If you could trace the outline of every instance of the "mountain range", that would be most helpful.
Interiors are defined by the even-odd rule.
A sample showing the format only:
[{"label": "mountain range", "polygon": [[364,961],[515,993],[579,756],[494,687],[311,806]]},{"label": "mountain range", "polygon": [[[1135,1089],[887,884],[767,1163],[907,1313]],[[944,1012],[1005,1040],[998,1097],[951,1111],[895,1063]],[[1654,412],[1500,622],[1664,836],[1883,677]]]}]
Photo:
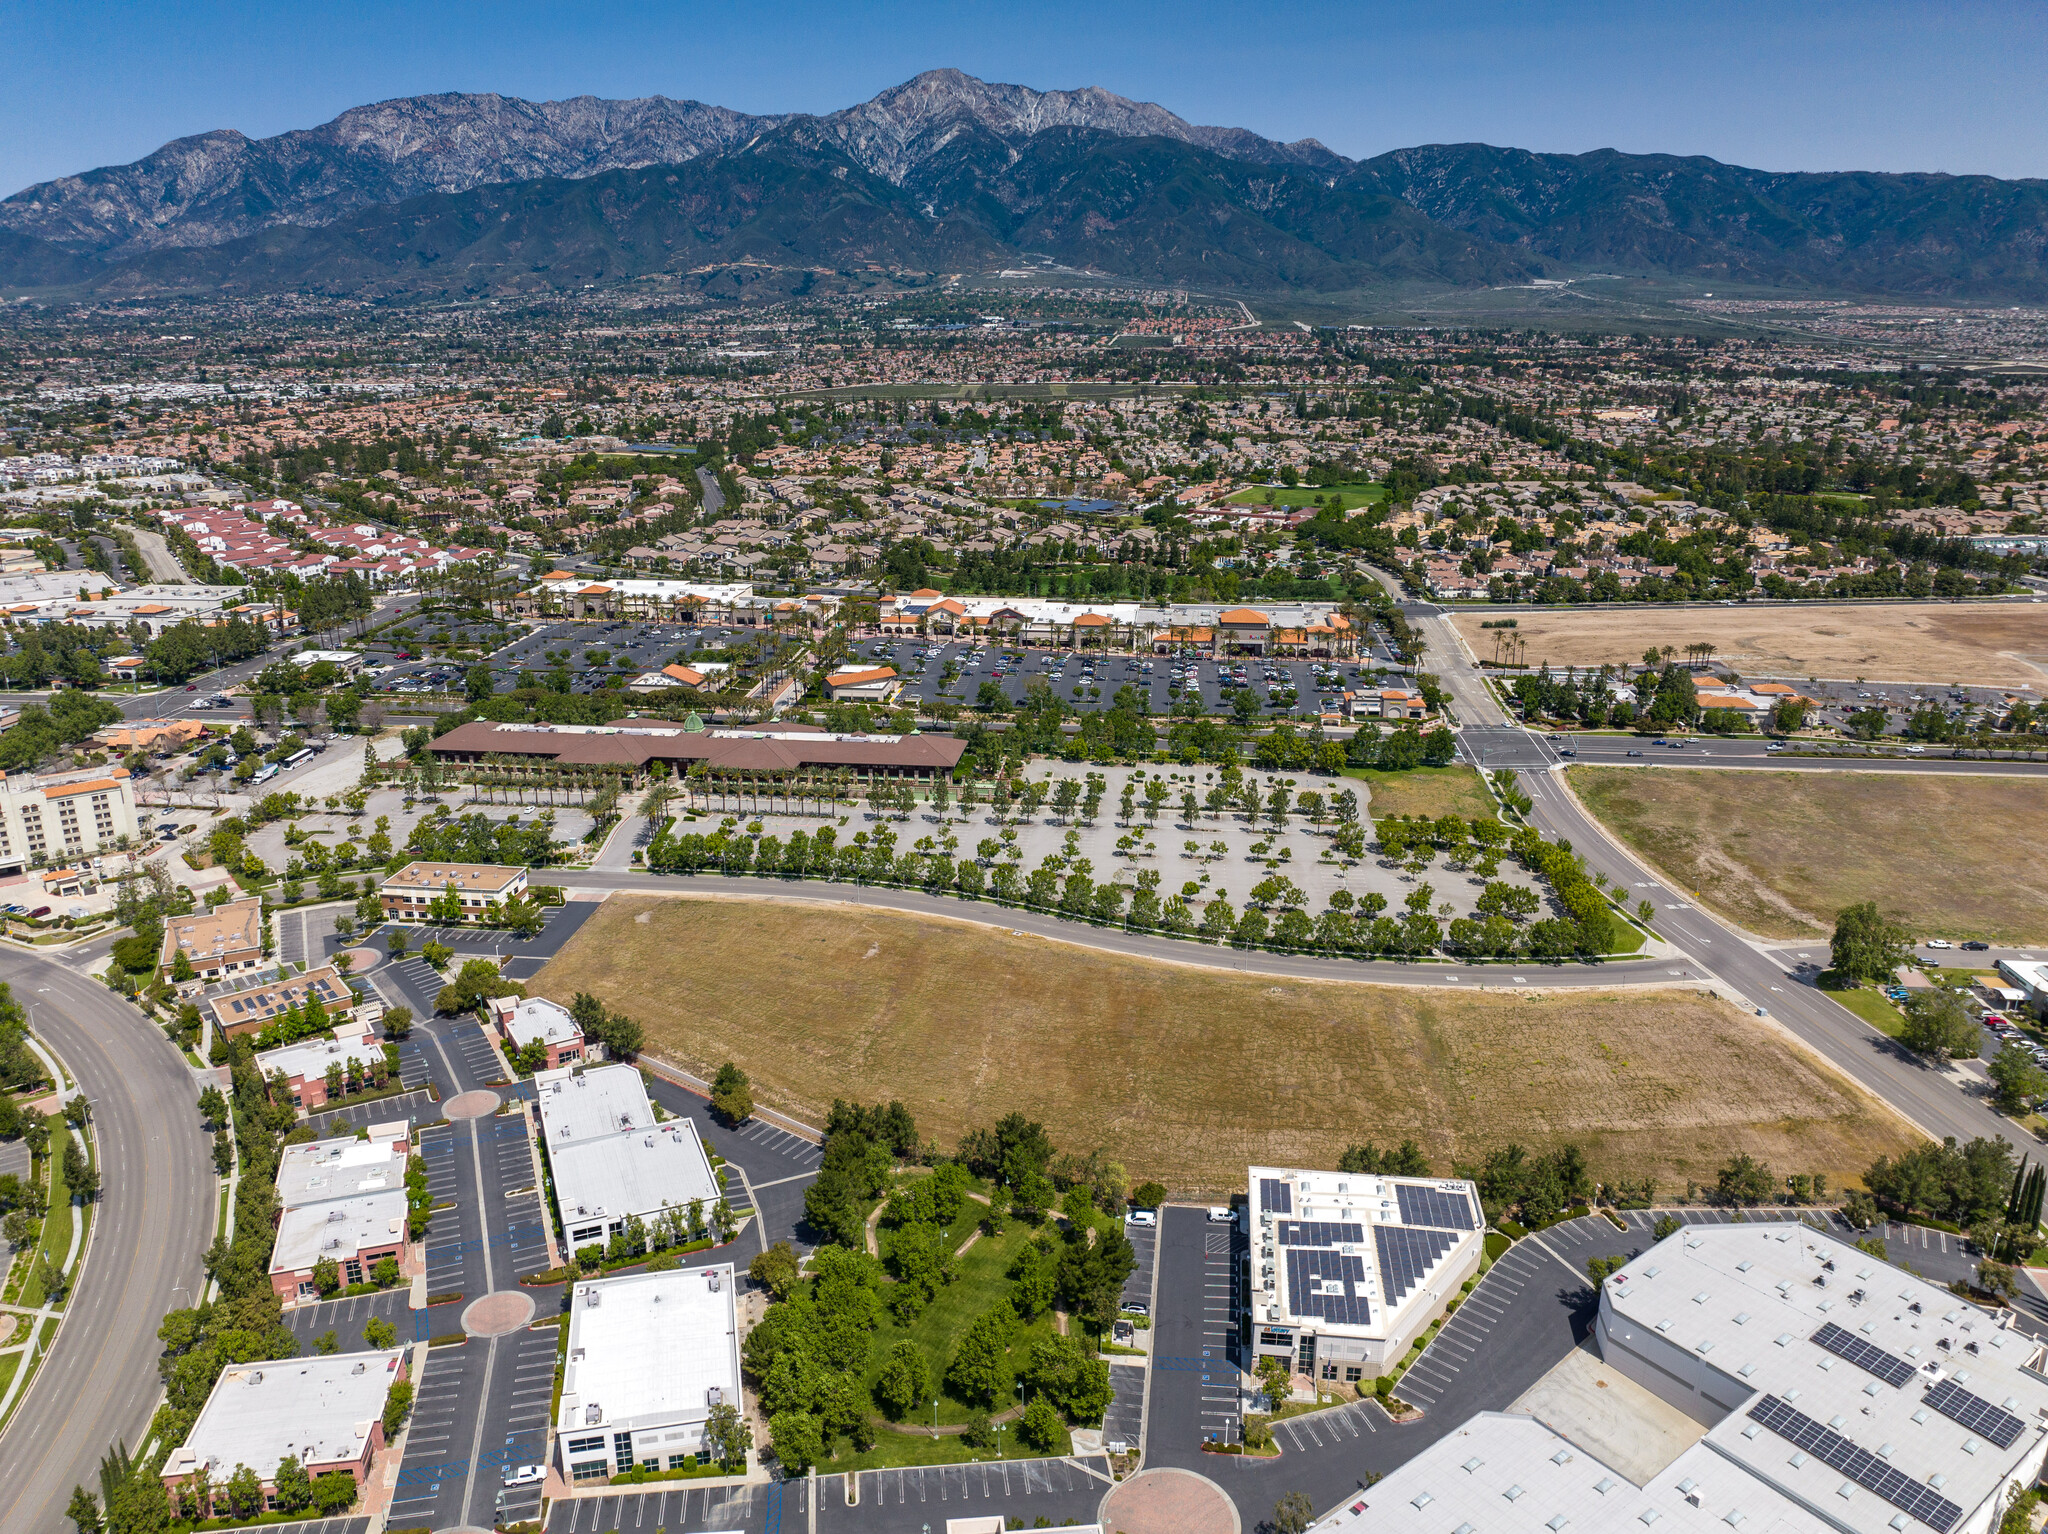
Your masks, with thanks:
[{"label": "mountain range", "polygon": [[1229,292],[1347,292],[1407,284],[1476,287],[1594,271],[1655,274],[1797,290],[2011,301],[2048,299],[2048,181],[1931,174],[1762,172],[1690,156],[1540,153],[1475,144],[1420,146],[1354,162],[1309,139],[1280,144],[1243,129],[1192,125],[1166,109],[1093,88],[1043,92],[936,69],[839,113],[759,116],[665,97],[535,103],[493,94],[424,95],[355,108],[319,127],[256,140],[226,129],[174,141],[142,160],[43,183],[0,201],[0,288],[106,293],[457,292],[543,290],[667,273],[727,283],[768,278],[782,291],[851,272],[985,270],[1037,257],[1096,273]]}]

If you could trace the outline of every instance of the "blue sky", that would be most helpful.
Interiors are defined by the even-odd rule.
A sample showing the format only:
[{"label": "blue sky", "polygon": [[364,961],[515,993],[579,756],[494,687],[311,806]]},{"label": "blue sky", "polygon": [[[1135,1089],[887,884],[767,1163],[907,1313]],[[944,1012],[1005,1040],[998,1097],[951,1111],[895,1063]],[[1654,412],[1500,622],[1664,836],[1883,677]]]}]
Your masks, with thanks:
[{"label": "blue sky", "polygon": [[1279,139],[1312,136],[1353,157],[1417,143],[1476,140],[1558,152],[1601,148],[1698,154],[1769,169],[1914,169],[2048,177],[2048,6],[1950,0],[1693,4],[1468,0],[1464,5],[1349,3],[995,3],[989,0],[752,4],[466,4],[459,0],[305,0],[288,5],[178,0],[0,0],[11,70],[0,100],[0,195],[56,175],[137,159],[173,137],[227,126],[257,137],[323,122],[351,105],[419,92],[492,90],[532,98],[668,94],[754,111],[836,109],[934,66],[1045,88],[1093,85],[1164,104],[1193,121],[1239,125]]}]

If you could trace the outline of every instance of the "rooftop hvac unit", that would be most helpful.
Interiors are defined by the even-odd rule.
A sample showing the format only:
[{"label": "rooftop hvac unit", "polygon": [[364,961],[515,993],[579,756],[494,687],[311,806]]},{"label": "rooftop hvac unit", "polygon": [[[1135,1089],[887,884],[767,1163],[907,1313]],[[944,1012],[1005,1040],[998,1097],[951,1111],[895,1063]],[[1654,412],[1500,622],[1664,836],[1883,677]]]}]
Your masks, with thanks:
[{"label": "rooftop hvac unit", "polygon": [[707,1405],[711,1407],[717,1407],[723,1404],[723,1388],[718,1385],[712,1385],[707,1388],[706,1397]]},{"label": "rooftop hvac unit", "polygon": [[361,1362],[357,1362],[353,1367],[351,1371],[351,1375],[360,1375],[366,1373],[366,1365]]},{"label": "rooftop hvac unit", "polygon": [[722,1272],[716,1268],[707,1272],[709,1291],[715,1293],[720,1292],[722,1287]]},{"label": "rooftop hvac unit", "polygon": [[594,1287],[585,1290],[585,1297],[587,1305],[591,1308],[601,1308],[602,1292]]},{"label": "rooftop hvac unit", "polygon": [[650,1148],[655,1145],[655,1139],[654,1135],[650,1133],[643,1137],[643,1145]]},{"label": "rooftop hvac unit", "polygon": [[347,1219],[346,1210],[339,1207],[330,1210],[327,1217],[329,1222],[338,1222]]},{"label": "rooftop hvac unit", "polygon": [[593,1401],[586,1404],[584,1408],[584,1419],[586,1425],[596,1425],[602,1421],[602,1411],[599,1403]]},{"label": "rooftop hvac unit", "polygon": [[262,1383],[264,1376],[262,1370],[253,1371],[248,1382],[252,1385],[257,1385]]}]

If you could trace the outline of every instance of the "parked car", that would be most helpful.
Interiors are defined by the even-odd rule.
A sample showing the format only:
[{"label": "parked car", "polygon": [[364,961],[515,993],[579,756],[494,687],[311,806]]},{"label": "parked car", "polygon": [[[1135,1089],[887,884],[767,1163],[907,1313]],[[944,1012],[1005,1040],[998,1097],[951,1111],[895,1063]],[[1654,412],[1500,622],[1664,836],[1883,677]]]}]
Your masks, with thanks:
[{"label": "parked car", "polygon": [[1143,1317],[1149,1317],[1149,1303],[1142,1301],[1129,1301],[1120,1303],[1120,1311],[1126,1314]]},{"label": "parked car", "polygon": [[1126,1219],[1128,1224],[1147,1227],[1156,1226],[1158,1222],[1157,1211],[1149,1209],[1134,1208],[1127,1211]]},{"label": "parked car", "polygon": [[1988,951],[1990,946],[1987,942],[1979,940],[1971,940],[1963,942],[1961,946],[1964,951],[1979,952]]},{"label": "parked car", "polygon": [[504,1472],[504,1484],[511,1486],[520,1486],[540,1483],[545,1479],[546,1471],[544,1465],[530,1464],[514,1467],[508,1464]]},{"label": "parked car", "polygon": [[1231,1209],[1224,1206],[1210,1206],[1207,1210],[1207,1220],[1211,1223],[1229,1223],[1233,1218]]},{"label": "parked car", "polygon": [[1936,938],[1927,940],[1924,946],[1930,949],[1943,950],[1950,950],[1954,945],[1949,941]]}]

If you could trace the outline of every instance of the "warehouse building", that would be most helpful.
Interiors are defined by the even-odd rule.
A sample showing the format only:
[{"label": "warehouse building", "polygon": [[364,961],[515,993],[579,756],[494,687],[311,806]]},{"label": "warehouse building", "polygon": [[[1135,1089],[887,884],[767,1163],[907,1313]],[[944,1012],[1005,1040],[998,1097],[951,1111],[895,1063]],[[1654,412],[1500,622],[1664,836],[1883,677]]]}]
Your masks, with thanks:
[{"label": "warehouse building", "polygon": [[1483,1254],[1484,1221],[1476,1188],[1470,1181],[1251,1167],[1247,1202],[1254,1354],[1290,1358],[1294,1371],[1322,1383],[1357,1384],[1389,1371],[1478,1268]]},{"label": "warehouse building", "polygon": [[2012,1312],[1991,1313],[1804,1223],[1689,1225],[1632,1260],[1602,1285],[1593,1336],[1604,1367],[1689,1418],[1699,1435],[1638,1485],[1603,1464],[1590,1445],[1613,1425],[1583,1422],[1554,1406],[1546,1426],[1524,1416],[1482,1413],[1317,1523],[1324,1534],[1437,1534],[1458,1527],[1529,1534],[1566,1528],[1759,1529],[1794,1534],[1994,1534],[2015,1490],[2034,1485],[2048,1459],[2048,1344],[2012,1327]]},{"label": "warehouse building", "polygon": [[574,1288],[556,1434],[562,1472],[572,1483],[600,1480],[635,1467],[677,1471],[709,1461],[704,1428],[714,1405],[741,1406],[739,1348],[731,1264],[579,1282]]},{"label": "warehouse building", "polygon": [[368,1479],[374,1458],[384,1446],[382,1415],[390,1388],[407,1377],[408,1349],[313,1356],[232,1366],[221,1374],[183,1444],[172,1451],[160,1475],[175,1504],[179,1489],[203,1470],[216,1495],[238,1467],[247,1466],[261,1478],[267,1507],[273,1505],[277,1467],[287,1458],[299,1460],[311,1479],[333,1472],[349,1473],[359,1487]]},{"label": "warehouse building", "polygon": [[636,1215],[645,1223],[657,1219],[665,1207],[685,1208],[697,1200],[710,1207],[722,1194],[692,1120],[671,1118],[659,1124],[637,1068],[621,1064],[538,1073],[534,1078],[561,1226],[571,1249],[607,1240]]}]

